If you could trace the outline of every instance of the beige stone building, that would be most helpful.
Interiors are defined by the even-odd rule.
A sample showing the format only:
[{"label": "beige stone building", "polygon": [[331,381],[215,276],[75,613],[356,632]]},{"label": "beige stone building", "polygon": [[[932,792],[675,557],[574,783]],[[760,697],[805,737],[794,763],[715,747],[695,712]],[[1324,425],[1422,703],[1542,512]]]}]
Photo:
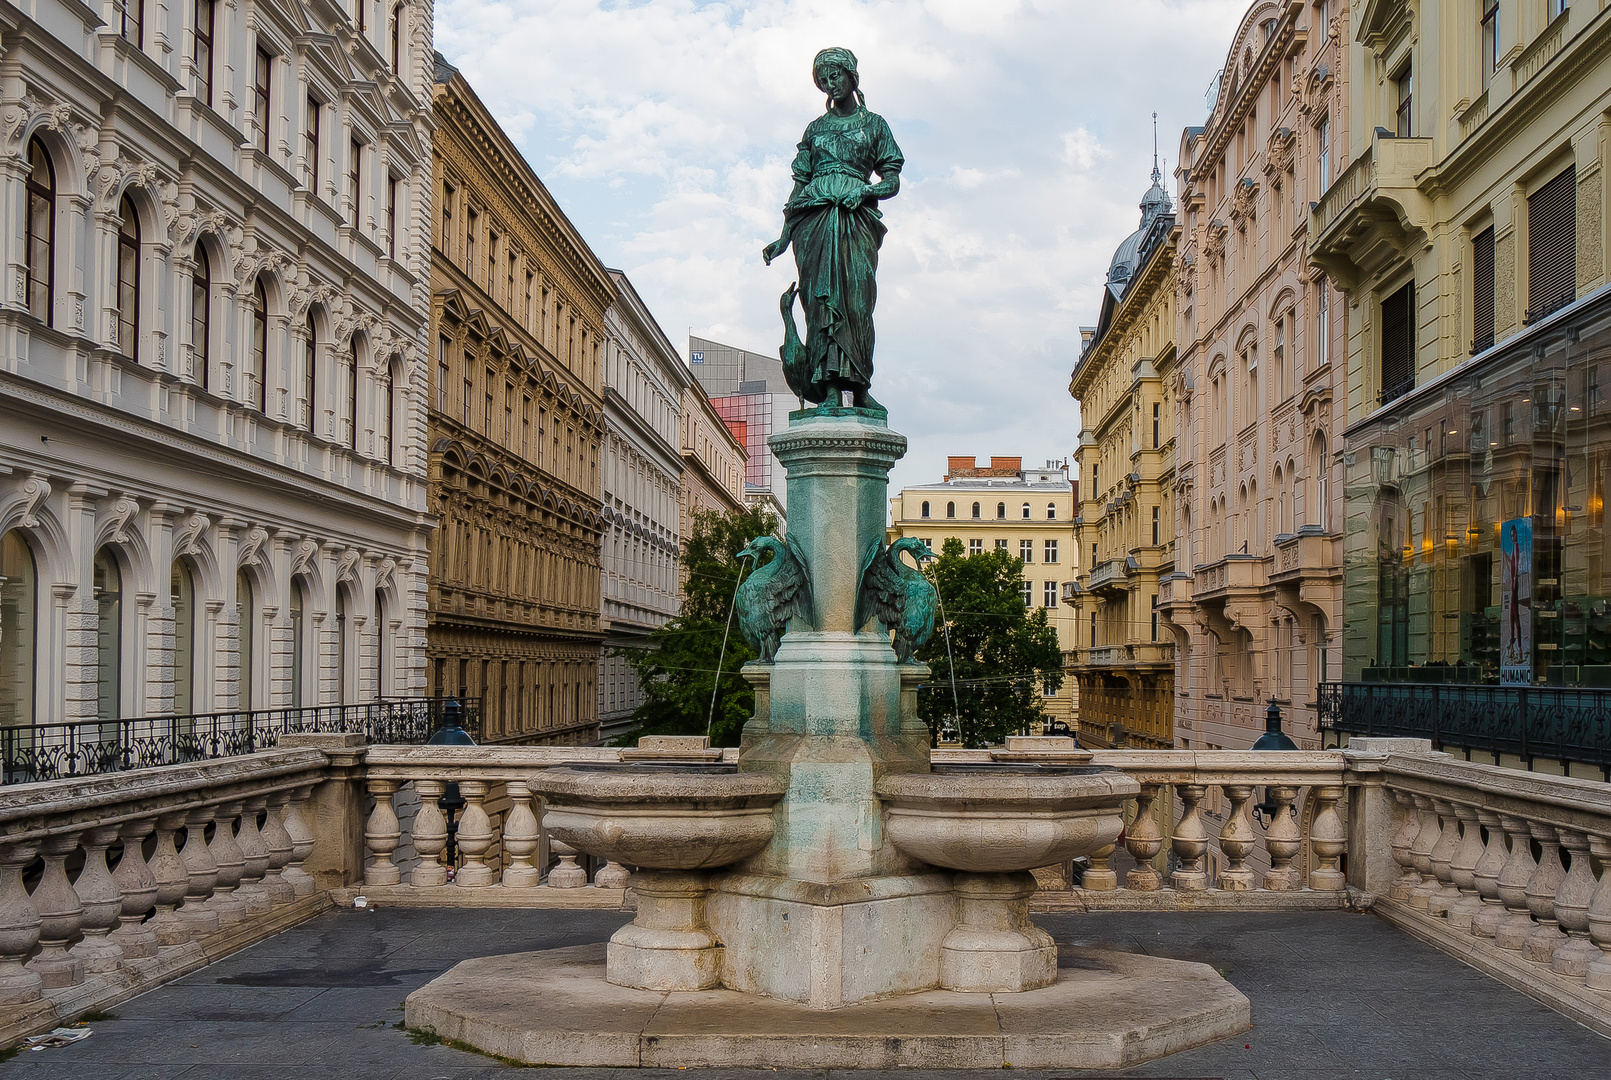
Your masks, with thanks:
[{"label": "beige stone building", "polygon": [[1181,236],[1177,264],[1179,362],[1173,379],[1179,437],[1176,515],[1177,560],[1159,603],[1176,647],[1175,739],[1184,747],[1244,749],[1262,734],[1269,701],[1281,705],[1288,733],[1303,747],[1318,746],[1316,701],[1341,620],[1341,485],[1333,459],[1344,385],[1340,300],[1324,274],[1307,265],[1307,206],[1324,192],[1346,141],[1346,8],[1261,2],[1250,7],[1232,38],[1217,99],[1205,126],[1184,132],[1179,155]]},{"label": "beige stone building", "polygon": [[[1074,648],[1074,610],[1062,601],[1065,588],[1076,572],[1077,558],[1073,526],[1077,482],[1071,483],[1066,462],[1049,462],[1042,468],[1024,468],[1021,457],[991,457],[989,466],[978,466],[974,457],[948,457],[947,475],[937,484],[906,487],[891,499],[890,542],[901,537],[917,537],[938,554],[947,538],[957,537],[971,555],[1001,548],[1022,559],[1026,607],[1046,607],[1066,660]],[[1072,671],[1066,671],[1063,686],[1057,693],[1044,696],[1046,716],[1072,723],[1078,716],[1078,692]]]},{"label": "beige stone building", "polygon": [[694,514],[705,511],[728,513],[742,511],[744,507],[744,479],[747,460],[743,435],[734,431],[717,412],[700,386],[695,382],[682,389],[681,416],[681,453],[684,465],[680,491],[680,536],[686,538],[690,533]]},{"label": "beige stone building", "polygon": [[1572,695],[1611,686],[1611,535],[1605,527],[1604,497],[1611,456],[1605,386],[1611,379],[1611,294],[1606,271],[1608,154],[1611,146],[1611,11],[1598,4],[1473,2],[1371,3],[1348,29],[1349,158],[1310,215],[1310,256],[1346,294],[1347,429],[1338,448],[1346,477],[1342,680],[1334,719],[1350,730],[1404,731],[1435,714],[1441,741],[1491,748],[1516,763],[1574,707]]},{"label": "beige stone building", "polygon": [[1175,408],[1176,371],[1175,249],[1179,231],[1155,163],[1152,184],[1141,202],[1141,226],[1119,246],[1110,264],[1097,326],[1082,329],[1082,351],[1068,390],[1080,402],[1082,428],[1075,460],[1082,495],[1074,525],[1081,569],[1067,592],[1076,615],[1074,668],[1079,681],[1081,742],[1090,746],[1172,747],[1173,642],[1159,611],[1160,594],[1176,567],[1173,499],[1176,471]]},{"label": "beige stone building", "polygon": [[439,522],[431,550],[427,655],[431,691],[482,696],[485,742],[590,742],[596,739],[600,642],[602,371],[605,311],[617,296],[611,278],[461,75],[438,56],[434,89],[435,241],[431,272],[430,504]]}]

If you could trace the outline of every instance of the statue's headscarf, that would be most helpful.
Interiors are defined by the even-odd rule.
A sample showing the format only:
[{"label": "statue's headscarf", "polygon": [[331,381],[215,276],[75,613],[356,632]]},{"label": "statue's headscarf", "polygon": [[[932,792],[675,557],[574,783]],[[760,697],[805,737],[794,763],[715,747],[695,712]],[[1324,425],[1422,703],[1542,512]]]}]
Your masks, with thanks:
[{"label": "statue's headscarf", "polygon": [[813,60],[813,80],[819,89],[824,89],[822,82],[822,73],[829,64],[838,66],[850,74],[855,83],[855,94],[860,103],[865,107],[865,97],[859,89],[859,77],[856,57],[850,50],[839,47],[830,47],[820,51]]}]

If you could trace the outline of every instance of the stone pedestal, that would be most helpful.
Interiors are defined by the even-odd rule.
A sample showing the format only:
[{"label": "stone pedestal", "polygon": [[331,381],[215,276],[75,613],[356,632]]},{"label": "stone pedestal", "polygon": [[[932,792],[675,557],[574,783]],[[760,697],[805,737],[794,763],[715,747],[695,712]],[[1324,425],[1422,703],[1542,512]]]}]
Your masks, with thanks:
[{"label": "stone pedestal", "polygon": [[631,875],[631,885],[639,901],[636,919],[616,932],[608,943],[607,961],[608,981],[619,985],[649,990],[686,991],[710,989],[720,984],[722,948],[706,925],[705,900],[709,887],[709,875],[700,871],[639,870]]},{"label": "stone pedestal", "polygon": [[1057,948],[1054,938],[1028,920],[1028,902],[1037,887],[1032,873],[1026,872],[995,874],[958,873],[955,882],[961,917],[942,943],[941,985],[950,990],[973,993],[1020,992],[1052,985],[1057,980]]}]

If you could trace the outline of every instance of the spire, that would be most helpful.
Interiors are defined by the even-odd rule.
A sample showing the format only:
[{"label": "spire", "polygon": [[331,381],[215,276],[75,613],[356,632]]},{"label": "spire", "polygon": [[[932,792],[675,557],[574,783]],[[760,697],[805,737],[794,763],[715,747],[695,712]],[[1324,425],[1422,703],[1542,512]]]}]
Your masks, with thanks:
[{"label": "spire", "polygon": [[1157,118],[1157,114],[1155,110],[1152,114],[1153,127],[1154,157],[1153,167],[1151,175],[1151,179],[1154,185],[1159,185],[1161,180],[1161,174],[1158,161]]}]

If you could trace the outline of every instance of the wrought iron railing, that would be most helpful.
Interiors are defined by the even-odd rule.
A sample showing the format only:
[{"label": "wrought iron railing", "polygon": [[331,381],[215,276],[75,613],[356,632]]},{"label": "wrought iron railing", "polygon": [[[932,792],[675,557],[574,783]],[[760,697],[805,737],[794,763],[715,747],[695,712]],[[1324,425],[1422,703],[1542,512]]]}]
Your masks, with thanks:
[{"label": "wrought iron railing", "polygon": [[477,738],[480,733],[480,698],[398,698],[355,704],[68,722],[0,728],[0,776],[9,784],[85,776],[251,753],[277,746],[281,735],[289,733],[346,732],[363,734],[369,743],[424,744],[442,723],[448,701],[458,701],[462,709],[462,726]]},{"label": "wrought iron railing", "polygon": [[1525,761],[1540,758],[1591,765],[1611,773],[1611,689],[1567,687],[1446,684],[1336,682],[1319,685],[1319,729],[1359,736],[1430,738],[1435,748],[1483,751],[1516,756]]}]

